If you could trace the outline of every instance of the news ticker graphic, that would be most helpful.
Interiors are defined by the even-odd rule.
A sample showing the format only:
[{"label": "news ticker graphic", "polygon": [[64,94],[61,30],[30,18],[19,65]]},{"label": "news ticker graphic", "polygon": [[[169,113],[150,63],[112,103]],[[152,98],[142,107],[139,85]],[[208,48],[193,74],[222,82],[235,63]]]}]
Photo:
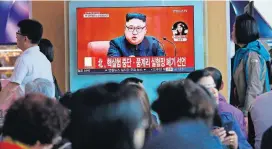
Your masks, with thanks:
[{"label": "news ticker graphic", "polygon": [[103,73],[101,72],[123,73],[135,73],[143,71],[144,72],[189,72],[194,70],[194,67],[188,67],[186,64],[186,57],[105,57],[101,58],[93,57],[85,57],[84,60],[85,69],[78,69],[78,73],[81,74],[87,74],[92,72]]}]

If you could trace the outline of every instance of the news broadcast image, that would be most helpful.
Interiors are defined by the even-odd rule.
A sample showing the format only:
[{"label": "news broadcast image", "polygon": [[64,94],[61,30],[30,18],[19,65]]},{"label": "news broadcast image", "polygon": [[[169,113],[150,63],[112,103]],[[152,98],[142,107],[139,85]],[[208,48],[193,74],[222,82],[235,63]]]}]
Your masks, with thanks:
[{"label": "news broadcast image", "polygon": [[155,7],[127,7],[117,8],[113,7],[107,8],[77,8],[77,58],[78,74],[107,73],[163,73],[180,72],[184,73],[194,71],[195,61],[194,36],[194,6],[167,6],[159,7]]}]

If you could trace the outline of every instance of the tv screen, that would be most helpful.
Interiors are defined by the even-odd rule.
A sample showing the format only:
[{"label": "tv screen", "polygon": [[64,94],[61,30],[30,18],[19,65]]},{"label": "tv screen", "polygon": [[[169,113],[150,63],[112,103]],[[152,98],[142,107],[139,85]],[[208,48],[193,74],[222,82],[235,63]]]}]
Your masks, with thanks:
[{"label": "tv screen", "polygon": [[109,73],[149,73],[190,72],[194,70],[195,63],[194,50],[194,6],[167,6],[159,7],[126,7],[118,8],[114,7],[106,8],[77,8],[77,58],[78,74]]},{"label": "tv screen", "polygon": [[16,42],[16,33],[18,30],[17,23],[22,20],[24,19],[28,19],[29,17],[30,9],[29,5],[29,1],[18,1],[12,0],[14,1],[0,1],[0,44],[15,44]]}]

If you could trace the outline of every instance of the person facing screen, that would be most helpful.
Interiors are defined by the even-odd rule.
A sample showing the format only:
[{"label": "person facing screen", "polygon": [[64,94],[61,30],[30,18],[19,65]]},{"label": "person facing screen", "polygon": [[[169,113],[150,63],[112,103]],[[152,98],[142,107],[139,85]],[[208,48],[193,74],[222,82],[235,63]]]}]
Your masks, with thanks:
[{"label": "person facing screen", "polygon": [[146,36],[147,29],[146,24],[146,17],[144,14],[136,13],[128,13],[126,16],[125,33],[124,35],[111,40],[110,42],[110,46],[107,55],[110,57],[127,57],[148,56],[165,56],[165,54],[164,50],[160,47],[159,42],[157,39],[151,36]]}]

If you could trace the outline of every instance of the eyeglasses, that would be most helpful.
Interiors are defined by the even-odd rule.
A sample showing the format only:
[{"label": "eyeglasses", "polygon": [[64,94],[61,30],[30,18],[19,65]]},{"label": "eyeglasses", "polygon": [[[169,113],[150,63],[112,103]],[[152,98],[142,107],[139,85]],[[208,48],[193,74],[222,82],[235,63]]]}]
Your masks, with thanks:
[{"label": "eyeglasses", "polygon": [[138,27],[126,26],[126,27],[129,32],[133,32],[135,29],[137,33],[143,32],[141,31],[147,26],[142,27]]},{"label": "eyeglasses", "polygon": [[23,34],[19,31],[16,32],[17,35],[25,36],[27,36]]}]

